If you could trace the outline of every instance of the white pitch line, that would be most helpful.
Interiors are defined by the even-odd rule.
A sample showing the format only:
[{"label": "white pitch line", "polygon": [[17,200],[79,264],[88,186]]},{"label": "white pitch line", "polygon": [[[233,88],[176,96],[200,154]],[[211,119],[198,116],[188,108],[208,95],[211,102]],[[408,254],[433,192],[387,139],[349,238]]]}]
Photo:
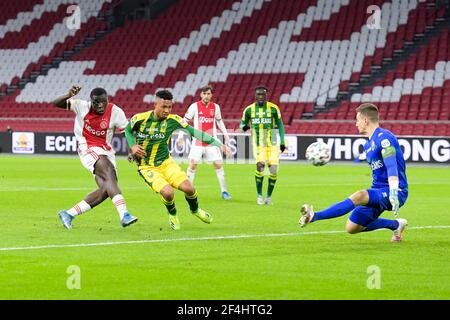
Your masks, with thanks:
[{"label": "white pitch line", "polygon": [[[268,234],[258,234],[219,236],[202,237],[184,238],[163,239],[147,240],[140,240],[122,241],[110,242],[88,243],[72,244],[50,245],[37,246],[17,247],[10,247],[0,248],[0,251],[8,251],[29,250],[58,248],[79,247],[84,247],[107,246],[129,244],[163,243],[168,242],[191,241],[219,240],[252,238],[269,237],[275,237],[298,236],[307,235],[330,234],[344,233],[346,231],[339,231],[334,230],[330,231],[320,231],[304,232],[290,233]],[[408,228],[408,230],[431,229],[450,229],[450,226],[417,226]]]},{"label": "white pitch line", "polygon": [[[92,190],[96,187],[94,186],[90,187],[21,187],[2,189],[0,187],[0,192],[20,192],[24,191],[29,192],[56,191],[88,191]],[[281,185],[276,188],[307,188],[311,187],[332,186],[354,186],[358,183],[337,183],[333,184],[325,183],[303,183],[305,184],[292,185]],[[427,182],[413,183],[409,183],[409,186],[416,185],[450,185],[450,182],[440,181],[433,182],[432,180]],[[122,186],[123,189],[138,190],[146,190],[149,188],[144,185],[140,186]],[[211,185],[203,184],[195,187],[198,189],[209,189],[217,185]],[[236,185],[235,183],[234,187],[239,188],[244,188],[248,185]]]}]

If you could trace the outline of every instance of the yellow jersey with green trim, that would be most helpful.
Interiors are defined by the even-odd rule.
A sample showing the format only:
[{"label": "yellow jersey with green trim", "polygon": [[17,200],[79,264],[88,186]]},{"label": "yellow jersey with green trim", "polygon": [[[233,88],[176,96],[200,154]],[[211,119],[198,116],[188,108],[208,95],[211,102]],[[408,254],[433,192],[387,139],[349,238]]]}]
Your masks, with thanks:
[{"label": "yellow jersey with green trim", "polygon": [[248,124],[251,128],[251,131],[253,146],[262,147],[273,146],[277,145],[277,137],[274,131],[277,121],[282,119],[279,107],[271,102],[267,101],[261,106],[256,103],[254,103],[246,107],[243,113],[243,116],[241,120],[244,124]]},{"label": "yellow jersey with green trim", "polygon": [[136,144],[141,145],[146,152],[146,156],[139,161],[138,166],[152,166],[157,167],[161,165],[164,161],[170,157],[169,146],[168,148],[173,132],[177,129],[185,129],[189,124],[181,117],[172,113],[165,120],[157,120],[154,116],[152,111],[136,114],[130,120],[130,124],[131,130],[136,139]]}]

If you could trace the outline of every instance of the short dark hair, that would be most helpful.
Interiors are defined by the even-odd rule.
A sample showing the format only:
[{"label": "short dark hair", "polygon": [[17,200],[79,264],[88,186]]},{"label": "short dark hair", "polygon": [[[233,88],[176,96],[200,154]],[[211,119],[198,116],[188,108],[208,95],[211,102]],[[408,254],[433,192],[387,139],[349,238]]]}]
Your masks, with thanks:
[{"label": "short dark hair", "polygon": [[95,88],[91,91],[90,96],[92,98],[94,96],[107,95],[107,93],[105,89],[100,87],[96,87],[98,88]]},{"label": "short dark hair", "polygon": [[378,123],[379,121],[379,112],[377,106],[371,103],[364,103],[362,104],[356,108],[356,112],[358,112],[362,115],[366,117],[373,123]]},{"label": "short dark hair", "polygon": [[259,85],[255,87],[255,92],[259,90],[265,90],[267,93],[268,91],[267,87],[266,87],[262,85]]},{"label": "short dark hair", "polygon": [[173,97],[172,93],[168,90],[158,90],[155,95],[159,98],[165,100],[172,100],[173,98]]},{"label": "short dark hair", "polygon": [[204,92],[209,91],[213,92],[213,88],[212,86],[208,84],[209,85],[206,85],[200,88],[200,92]]}]

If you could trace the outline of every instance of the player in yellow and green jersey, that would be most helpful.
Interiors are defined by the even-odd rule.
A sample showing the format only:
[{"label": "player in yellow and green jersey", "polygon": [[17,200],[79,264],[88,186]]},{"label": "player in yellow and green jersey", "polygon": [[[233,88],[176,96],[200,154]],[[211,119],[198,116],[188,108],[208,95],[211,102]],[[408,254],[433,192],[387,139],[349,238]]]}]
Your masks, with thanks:
[{"label": "player in yellow and green jersey", "polygon": [[125,129],[126,138],[132,154],[138,164],[138,172],[151,189],[160,194],[169,214],[169,223],[172,229],[176,230],[180,229],[180,223],[178,218],[174,200],[174,188],[184,192],[192,214],[196,216],[205,223],[210,223],[213,217],[207,212],[199,208],[196,190],[186,174],[171,157],[168,148],[173,132],[178,129],[185,129],[196,138],[208,144],[220,147],[225,154],[230,154],[230,149],[219,141],[204,132],[195,129],[179,116],[171,113],[173,105],[173,97],[171,91],[161,90],[156,93],[154,110],[134,115]]},{"label": "player in yellow and green jersey", "polygon": [[[281,152],[285,151],[284,134],[284,127],[279,107],[273,103],[267,100],[267,88],[263,86],[258,86],[255,90],[255,102],[245,108],[241,122],[240,127],[244,132],[251,128],[252,142],[253,152],[256,163],[256,169],[255,176],[257,195],[257,202],[259,205],[272,204],[272,194],[276,182],[279,162],[279,155],[277,137],[275,133],[275,126],[279,127],[278,128],[281,142],[280,147]],[[264,200],[262,192],[265,164],[268,164],[270,173],[268,183],[267,197]]]}]

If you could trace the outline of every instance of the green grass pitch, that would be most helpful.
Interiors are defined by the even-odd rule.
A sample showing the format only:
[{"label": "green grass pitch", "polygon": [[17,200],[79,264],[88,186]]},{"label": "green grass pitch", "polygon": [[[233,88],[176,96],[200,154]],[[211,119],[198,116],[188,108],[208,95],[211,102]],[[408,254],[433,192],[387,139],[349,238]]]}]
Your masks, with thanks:
[{"label": "green grass pitch", "polygon": [[[402,243],[390,244],[391,230],[349,235],[343,231],[347,216],[312,224],[301,230],[298,225],[299,208],[302,203],[311,201],[318,210],[343,199],[355,191],[371,186],[370,170],[365,164],[329,165],[317,168],[306,164],[281,164],[272,206],[257,206],[253,164],[226,164],[225,169],[229,192],[234,198],[230,201],[221,200],[217,181],[212,165],[199,165],[195,182],[199,195],[200,206],[214,215],[214,222],[209,226],[190,214],[182,193],[177,191],[175,197],[182,227],[180,231],[170,231],[165,210],[158,195],[149,190],[136,172],[136,167],[118,158],[119,181],[129,209],[140,220],[128,228],[120,227],[117,212],[109,200],[74,220],[72,230],[64,230],[56,214],[61,209],[68,209],[95,188],[94,181],[76,157],[53,158],[49,157],[1,156],[0,161],[0,299],[230,299],[234,300],[249,299],[291,300],[310,299],[450,299],[449,251],[450,243],[450,170],[446,167],[407,166],[410,194],[406,205],[400,209],[400,216],[408,219],[409,225]],[[392,212],[385,212],[382,217],[393,218]]]}]

